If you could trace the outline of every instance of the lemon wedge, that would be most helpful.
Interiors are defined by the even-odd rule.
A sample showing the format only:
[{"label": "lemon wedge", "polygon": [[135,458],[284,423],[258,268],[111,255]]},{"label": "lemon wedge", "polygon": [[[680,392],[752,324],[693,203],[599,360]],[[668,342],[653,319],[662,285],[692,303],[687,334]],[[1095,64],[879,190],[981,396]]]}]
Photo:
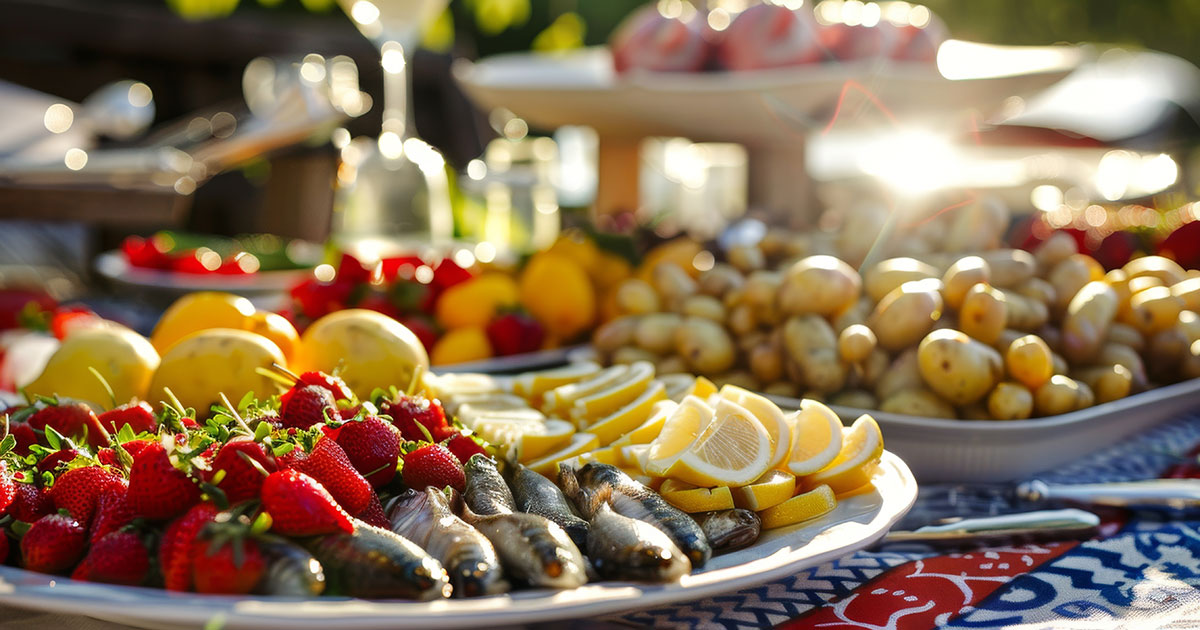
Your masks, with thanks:
[{"label": "lemon wedge", "polygon": [[610,447],[604,447],[578,455],[578,459],[581,465],[590,462],[596,462],[610,465],[620,467],[623,462],[621,450]]},{"label": "lemon wedge", "polygon": [[462,414],[464,409],[468,407],[475,411],[530,409],[528,403],[521,398],[510,394],[496,393],[487,393],[485,394],[473,394],[453,395],[440,399],[447,414],[457,416]]},{"label": "lemon wedge", "polygon": [[739,486],[747,484],[763,475],[768,469],[771,453],[770,438],[762,424],[746,409],[728,400],[721,400],[716,407],[713,418],[670,468],[666,476],[689,482],[699,486]]},{"label": "lemon wedge", "polygon": [[614,365],[593,374],[585,379],[564,384],[544,392],[541,408],[548,414],[565,416],[576,400],[613,386],[620,382],[626,375],[629,370],[629,366],[621,365]]},{"label": "lemon wedge", "polygon": [[665,389],[661,383],[652,383],[642,394],[618,410],[587,427],[587,431],[596,435],[600,441],[601,445],[608,445],[628,432],[632,431],[648,419],[655,403],[666,399]]},{"label": "lemon wedge", "polygon": [[753,415],[764,427],[771,439],[772,450],[768,468],[775,468],[781,464],[788,455],[791,447],[791,430],[783,412],[775,403],[760,395],[749,391],[737,386],[727,384],[722,387],[719,393],[720,397],[727,399],[743,407]]},{"label": "lemon wedge", "polygon": [[656,475],[664,475],[694,442],[712,419],[715,410],[699,398],[690,396],[683,399],[665,420],[660,433],[653,441],[647,455],[646,473]]},{"label": "lemon wedge", "polygon": [[760,511],[782,503],[790,499],[795,491],[796,481],[795,476],[789,473],[777,470],[770,470],[762,476],[747,486],[736,487],[731,489],[734,502],[737,507],[756,511]]},{"label": "lemon wedge", "polygon": [[844,433],[841,450],[830,464],[803,480],[803,485],[807,488],[823,484],[828,485],[835,494],[848,493],[870,482],[883,451],[883,439],[877,423],[870,415],[863,414]]},{"label": "lemon wedge", "polygon": [[801,402],[801,409],[787,416],[792,436],[789,456],[785,467],[796,476],[808,475],[822,469],[834,461],[843,447],[843,426],[837,415],[827,406],[814,400],[806,399]]},{"label": "lemon wedge", "polygon": [[703,399],[717,392],[718,390],[715,384],[710,380],[702,376],[696,376],[687,394],[696,396]]},{"label": "lemon wedge", "polygon": [[567,444],[576,430],[571,423],[556,419],[548,419],[544,421],[529,421],[494,419],[486,421],[477,431],[485,439],[496,444],[506,444],[515,449],[523,463],[560,448]]},{"label": "lemon wedge", "polygon": [[647,445],[655,439],[660,433],[667,417],[671,415],[679,404],[671,400],[661,400],[652,405],[650,416],[640,425],[612,443],[612,445],[622,447],[630,445]]},{"label": "lemon wedge", "polygon": [[477,410],[470,406],[462,406],[456,416],[465,428],[477,430],[481,421],[490,420],[536,421],[542,421],[546,419],[545,415],[536,410],[528,408],[502,409],[481,409]]},{"label": "lemon wedge", "polygon": [[669,398],[674,401],[678,402],[688,395],[695,383],[695,377],[688,374],[681,373],[659,374],[656,379],[665,386]]},{"label": "lemon wedge", "polygon": [[630,445],[617,447],[621,455],[622,461],[621,466],[638,470],[644,474],[646,473],[646,465],[650,448],[650,444],[634,444]]},{"label": "lemon wedge", "polygon": [[811,490],[791,498],[779,504],[759,512],[763,530],[771,529],[797,523],[819,517],[829,513],[837,507],[837,500],[832,489],[826,485],[820,485]]},{"label": "lemon wedge", "polygon": [[734,500],[729,487],[723,486],[709,488],[696,486],[673,479],[665,479],[661,485],[658,491],[665,500],[684,512],[693,513],[729,509],[734,508]]},{"label": "lemon wedge", "polygon": [[575,400],[570,411],[571,418],[581,425],[585,425],[591,420],[611,414],[637,398],[646,390],[654,375],[654,365],[645,361],[639,361],[630,365],[627,373],[622,379],[608,387],[588,394]]},{"label": "lemon wedge", "polygon": [[551,479],[555,479],[557,475],[559,462],[596,449],[599,445],[597,438],[593,435],[588,433],[574,433],[569,439],[566,446],[536,460],[526,463],[527,468]]},{"label": "lemon wedge", "polygon": [[528,399],[534,400],[551,390],[561,386],[577,382],[596,375],[602,370],[597,363],[588,361],[570,364],[561,368],[525,373],[514,378],[511,385],[513,393]]},{"label": "lemon wedge", "polygon": [[501,394],[504,389],[504,384],[500,378],[488,374],[472,373],[460,373],[436,374],[425,372],[422,378],[428,396],[440,398],[445,402],[446,398],[467,395]]}]

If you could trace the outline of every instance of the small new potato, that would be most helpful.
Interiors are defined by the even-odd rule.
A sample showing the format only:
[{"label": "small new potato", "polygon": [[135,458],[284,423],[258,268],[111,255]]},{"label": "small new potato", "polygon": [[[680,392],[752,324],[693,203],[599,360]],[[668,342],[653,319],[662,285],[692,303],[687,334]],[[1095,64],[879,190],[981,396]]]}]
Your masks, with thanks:
[{"label": "small new potato", "polygon": [[665,302],[679,301],[697,291],[696,281],[683,269],[678,265],[672,262],[662,262],[654,266],[651,278],[652,285]]},{"label": "small new potato", "polygon": [[1070,412],[1080,408],[1081,399],[1085,396],[1080,382],[1060,374],[1056,374],[1034,392],[1034,407],[1039,416],[1052,416]]},{"label": "small new potato", "polygon": [[617,289],[616,294],[616,303],[621,313],[633,315],[652,313],[661,310],[661,301],[654,288],[642,280],[635,278],[631,278],[623,281]]},{"label": "small new potato", "polygon": [[1151,255],[1132,259],[1121,268],[1131,278],[1146,276],[1152,276],[1161,280],[1163,284],[1169,286],[1179,283],[1187,278],[1187,273],[1179,264],[1172,260],[1159,255]]},{"label": "small new potato", "polygon": [[962,299],[958,320],[959,328],[969,336],[985,344],[991,345],[998,339],[1005,329],[1007,318],[1007,302],[1004,293],[996,290],[986,284],[980,283],[970,288]]},{"label": "small new potato", "polygon": [[657,374],[685,374],[689,372],[687,364],[682,358],[677,355],[673,354],[659,357],[654,361]]},{"label": "small new potato", "polygon": [[696,317],[686,317],[678,327],[674,337],[676,352],[699,374],[708,376],[725,372],[733,366],[736,358],[734,344],[723,327],[709,319]]},{"label": "small new potato", "polygon": [[979,400],[985,396],[1003,376],[1003,360],[995,349],[969,337],[965,333],[951,329],[933,331],[922,340],[918,348],[918,366],[925,385],[953,405],[966,405]]},{"label": "small new potato", "polygon": [[1066,258],[1051,269],[1046,279],[1055,289],[1056,299],[1052,309],[1057,313],[1065,312],[1075,294],[1087,284],[1093,281],[1102,280],[1105,276],[1105,272],[1102,266],[1093,258],[1085,254],[1074,254]]},{"label": "small new potato", "polygon": [[845,262],[833,256],[818,255],[804,258],[792,265],[785,273],[782,285],[779,290],[778,303],[784,313],[795,315],[814,313],[826,316],[832,316],[853,304],[859,297],[863,284],[857,272]]},{"label": "small new potato", "polygon": [[1092,281],[1082,287],[1068,305],[1066,315],[1062,325],[1062,351],[1070,361],[1079,363],[1089,361],[1098,353],[1118,312],[1118,296],[1111,286],[1102,281]]},{"label": "small new potato", "polygon": [[990,277],[989,283],[993,286],[1001,288],[1007,288],[1019,286],[1034,276],[1037,269],[1036,261],[1031,253],[1018,249],[1000,249],[984,252],[979,254],[987,263],[989,267]]},{"label": "small new potato", "polygon": [[765,393],[773,396],[792,397],[797,397],[799,392],[794,384],[786,381],[778,381],[767,385],[761,390]]},{"label": "small new potato", "polygon": [[758,326],[758,321],[753,307],[748,304],[740,304],[731,309],[728,320],[728,325],[731,332],[740,337],[748,335],[755,331]]},{"label": "small new potato", "polygon": [[990,276],[990,269],[987,262],[979,256],[967,256],[959,259],[949,267],[943,277],[944,288],[943,293],[946,304],[956,310],[961,308],[968,292],[971,288],[980,283],[988,283]]},{"label": "small new potato", "polygon": [[1132,389],[1133,375],[1129,369],[1119,364],[1103,366],[1095,366],[1081,369],[1073,375],[1076,379],[1088,385],[1094,392],[1097,403],[1104,403],[1123,398],[1129,395]]},{"label": "small new potato", "polygon": [[1040,302],[1048,307],[1057,301],[1057,295],[1053,285],[1041,278],[1035,277],[1030,279],[1021,285],[1015,288],[1016,293],[1033,300]]},{"label": "small new potato", "polygon": [[782,349],[776,344],[769,341],[764,341],[753,347],[749,353],[748,362],[750,371],[760,382],[769,383],[781,380],[784,376],[784,359]]},{"label": "small new potato", "polygon": [[937,418],[954,419],[957,415],[954,407],[929,390],[921,388],[922,389],[906,389],[895,393],[883,400],[879,407],[880,410],[885,412],[917,416]]},{"label": "small new potato", "polygon": [[987,407],[990,417],[997,420],[1012,420],[1029,418],[1032,414],[1034,403],[1033,393],[1023,385],[1019,383],[1006,381],[998,384],[987,397]]},{"label": "small new potato", "polygon": [[874,302],[878,302],[891,292],[906,282],[940,277],[937,268],[913,258],[901,257],[884,260],[874,265],[865,273],[864,282],[865,292]]},{"label": "small new potato", "polygon": [[745,283],[745,277],[731,265],[724,263],[717,263],[710,269],[701,273],[698,278],[698,287],[701,293],[721,299],[725,294],[734,289],[739,288]]},{"label": "small new potato", "polygon": [[933,329],[935,322],[942,316],[943,302],[940,291],[942,281],[930,278],[925,280],[906,282],[888,294],[876,307],[869,319],[868,326],[875,332],[879,345],[888,351],[895,352],[916,344]]},{"label": "small new potato", "polygon": [[874,307],[874,302],[868,296],[863,295],[855,303],[835,316],[832,321],[834,329],[840,331],[845,329],[852,325],[859,324],[865,325],[870,314]]},{"label": "small new potato", "polygon": [[909,348],[898,355],[891,362],[889,367],[880,375],[875,385],[875,392],[878,398],[884,401],[900,391],[911,389],[920,389],[924,387],[918,366],[917,348]]},{"label": "small new potato", "polygon": [[1070,256],[1078,253],[1078,244],[1070,234],[1060,231],[1056,231],[1034,249],[1033,254],[1041,269],[1046,270],[1051,269]]},{"label": "small new potato", "polygon": [[1018,339],[1024,336],[1028,333],[1011,329],[1004,329],[992,345],[995,349],[1003,354],[1007,353],[1010,346]]},{"label": "small new potato", "polygon": [[748,275],[742,289],[744,302],[753,307],[760,309],[774,305],[781,294],[784,281],[784,277],[779,272],[764,270],[759,270]]},{"label": "small new potato", "polygon": [[1132,318],[1131,324],[1138,328],[1143,334],[1150,335],[1169,328],[1177,322],[1180,314],[1184,307],[1183,300],[1172,293],[1168,287],[1162,286],[1157,286],[1134,293],[1130,300],[1130,311]]},{"label": "small new potato", "polygon": [[1013,292],[1003,292],[1006,304],[1006,327],[1019,330],[1032,331],[1044,326],[1049,320],[1050,314],[1048,307],[1043,303]]},{"label": "small new potato", "polygon": [[1145,339],[1139,330],[1130,325],[1120,322],[1113,322],[1109,328],[1106,342],[1112,342],[1125,345],[1139,351],[1145,348]]},{"label": "small new potato", "polygon": [[762,251],[756,246],[738,245],[729,249],[727,253],[727,257],[730,263],[739,270],[746,273],[766,267],[766,260]]},{"label": "small new potato", "polygon": [[874,388],[889,368],[891,361],[887,353],[876,347],[860,365],[859,379],[861,386]]},{"label": "small new potato", "polygon": [[629,365],[638,362],[646,361],[647,362],[656,363],[658,359],[658,355],[643,348],[631,346],[627,346],[617,349],[612,356],[612,363],[620,365]]},{"label": "small new potato", "polygon": [[866,359],[876,348],[877,340],[873,331],[867,326],[860,324],[854,324],[842,330],[838,338],[838,349],[842,360],[853,363],[857,363]]},{"label": "small new potato", "polygon": [[828,393],[840,390],[845,385],[848,369],[839,359],[837,348],[837,337],[829,323],[817,314],[790,317],[783,327],[783,341],[788,357],[798,368],[803,382],[810,388],[816,391]]},{"label": "small new potato", "polygon": [[637,346],[655,355],[665,354],[671,350],[675,343],[675,332],[684,319],[674,313],[652,313],[639,317],[634,333],[634,340]]},{"label": "small new potato", "polygon": [[878,409],[879,401],[871,392],[864,390],[854,389],[852,390],[845,390],[836,394],[829,399],[829,404],[862,409]]},{"label": "small new potato", "polygon": [[1185,309],[1193,312],[1200,311],[1200,276],[1183,280],[1171,286],[1171,291],[1173,295],[1181,300]]},{"label": "small new potato", "polygon": [[1177,325],[1154,333],[1149,339],[1144,355],[1150,374],[1156,382],[1168,383],[1178,379],[1177,368],[1190,351],[1191,341],[1183,328]]},{"label": "small new potato", "polygon": [[716,298],[709,295],[698,294],[689,296],[683,300],[680,310],[680,314],[687,316],[693,316],[704,317],[720,323],[724,322],[726,318],[726,310],[721,301]]}]

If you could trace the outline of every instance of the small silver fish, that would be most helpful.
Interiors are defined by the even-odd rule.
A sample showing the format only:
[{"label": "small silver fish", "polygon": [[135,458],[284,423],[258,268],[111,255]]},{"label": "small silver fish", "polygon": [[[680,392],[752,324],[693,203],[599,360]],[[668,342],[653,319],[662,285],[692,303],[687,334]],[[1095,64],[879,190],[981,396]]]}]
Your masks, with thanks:
[{"label": "small silver fish", "polygon": [[461,511],[462,518],[481,532],[490,540],[499,555],[503,567],[511,577],[523,580],[531,585],[562,589],[580,587],[587,581],[584,558],[578,548],[561,527],[545,518],[534,514],[509,512],[485,515],[476,514],[463,500],[454,506]]},{"label": "small silver fish", "polygon": [[497,594],[509,591],[496,551],[487,537],[453,513],[445,494],[433,488],[422,491],[410,490],[390,502],[388,514],[392,531],[414,542],[440,561],[447,572],[453,587],[452,596],[465,597]]},{"label": "small silver fish", "polygon": [[761,534],[761,518],[754,511],[738,508],[694,514],[693,516],[700,525],[715,552],[733,551],[753,544]]},{"label": "small silver fish", "polygon": [[449,597],[452,589],[446,572],[440,562],[411,541],[388,530],[369,525],[356,519],[354,533],[339,533],[315,537],[307,541],[306,546],[323,567],[326,579],[326,594],[375,599],[407,599],[428,600]]},{"label": "small silver fish", "polygon": [[495,461],[488,457],[478,454],[471,457],[464,465],[466,484],[464,498],[468,507],[477,515],[488,515],[514,512],[517,508],[512,494],[497,468]]},{"label": "small silver fish", "polygon": [[663,531],[646,522],[615,513],[608,503],[602,503],[592,516],[588,542],[588,555],[599,576],[610,579],[625,579],[658,582],[674,581],[691,572],[691,562]]},{"label": "small silver fish", "polygon": [[325,578],[321,564],[305,549],[280,537],[270,536],[259,540],[257,544],[260,551],[266,560],[266,570],[254,591],[259,594],[291,597],[314,597],[322,594],[325,588]]},{"label": "small silver fish", "polygon": [[554,482],[518,463],[511,463],[506,466],[506,473],[511,487],[517,510],[542,516],[561,526],[581,550],[587,547],[589,524],[574,513],[566,497]]},{"label": "small silver fish", "polygon": [[559,483],[566,495],[571,498],[582,515],[590,520],[603,503],[609,503],[616,513],[649,523],[662,531],[686,554],[694,568],[702,568],[711,556],[712,549],[702,529],[690,516],[666,502],[659,494],[633,479],[616,467],[592,461],[577,470],[560,464]]}]

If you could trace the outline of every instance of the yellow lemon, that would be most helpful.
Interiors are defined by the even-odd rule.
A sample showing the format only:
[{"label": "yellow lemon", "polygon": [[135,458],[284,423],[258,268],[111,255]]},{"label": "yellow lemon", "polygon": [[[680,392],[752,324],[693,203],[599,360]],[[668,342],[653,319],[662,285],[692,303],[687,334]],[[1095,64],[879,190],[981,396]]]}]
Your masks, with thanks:
[{"label": "yellow lemon", "polygon": [[[627,373],[620,381],[610,386],[577,399],[572,405],[569,414],[577,423],[584,424],[589,420],[610,414],[636,398],[645,391],[654,375],[654,367],[650,362],[639,361],[630,365]],[[656,399],[646,405],[647,417],[649,407]],[[665,399],[665,388],[661,397]],[[619,437],[617,433],[613,438]],[[644,420],[644,415],[639,421]]]},{"label": "yellow lemon", "polygon": [[221,403],[220,394],[224,393],[234,403],[250,390],[261,399],[279,390],[275,381],[258,373],[257,368],[268,369],[273,363],[286,364],[281,349],[267,338],[247,331],[221,328],[199,331],[178,341],[164,354],[151,382],[147,398],[152,401],[169,400],[163,388],[169,388],[184,406],[194,408],[200,418],[208,417],[211,405]]},{"label": "yellow lemon", "polygon": [[736,506],[754,511],[760,511],[787,501],[794,494],[796,482],[795,476],[785,472],[776,470],[770,470],[761,477],[749,485],[732,488],[733,498]]},{"label": "yellow lemon", "polygon": [[587,361],[569,364],[560,368],[524,373],[514,378],[512,382],[512,388],[514,393],[535,402],[551,389],[577,382],[594,375],[600,372],[600,367],[596,362]]},{"label": "yellow lemon", "polygon": [[729,509],[734,508],[734,500],[729,487],[721,486],[709,488],[705,487],[699,487],[673,479],[665,479],[658,491],[663,498],[677,508],[685,512],[692,513]]},{"label": "yellow lemon", "polygon": [[487,273],[450,287],[439,296],[436,306],[436,318],[440,326],[448,330],[466,327],[485,327],[501,309],[514,307],[518,302],[518,287],[509,275],[498,272]]},{"label": "yellow lemon", "polygon": [[749,411],[733,402],[723,399],[717,404],[712,420],[669,470],[667,475],[700,486],[739,486],[747,484],[763,475],[768,470],[771,453],[770,437],[762,425]]},{"label": "yellow lemon", "polygon": [[113,404],[102,384],[88,368],[95,368],[109,384],[118,405],[129,402],[134,397],[145,398],[153,375],[160,363],[159,354],[147,339],[127,328],[114,326],[77,330],[68,336],[50,358],[40,376],[26,387],[28,393],[49,396],[58,395],[87,401],[106,408]]},{"label": "yellow lemon", "polygon": [[837,494],[847,493],[869,483],[883,452],[883,439],[877,423],[871,416],[863,414],[845,432],[842,442],[842,447],[836,458],[827,466],[803,480],[804,487],[814,487],[821,484],[827,485]]},{"label": "yellow lemon", "polygon": [[625,434],[633,430],[648,419],[656,403],[666,399],[665,388],[659,383],[652,383],[642,394],[618,410],[587,427],[587,431],[596,434],[601,444],[606,445],[610,444]]},{"label": "yellow lemon", "polygon": [[791,498],[779,504],[759,512],[763,530],[771,529],[801,522],[822,516],[834,510],[837,505],[836,496],[828,485],[820,485],[809,491]]},{"label": "yellow lemon", "polygon": [[540,252],[531,258],[520,277],[519,290],[521,304],[546,328],[550,335],[560,340],[571,340],[590,327],[596,317],[596,299],[591,282],[585,270],[569,258],[556,253]]},{"label": "yellow lemon", "polygon": [[693,262],[694,258],[702,249],[702,245],[687,237],[680,237],[656,246],[647,252],[638,268],[636,276],[646,282],[651,283],[654,269],[659,263],[666,262],[674,263],[693,277],[699,274]]},{"label": "yellow lemon", "polygon": [[257,311],[248,320],[246,330],[261,335],[269,339],[278,346],[288,361],[294,360],[300,339],[297,330],[284,316],[268,311]]},{"label": "yellow lemon", "polygon": [[843,429],[841,421],[833,411],[822,403],[806,398],[801,404],[801,409],[786,417],[792,432],[791,449],[786,466],[789,471],[798,476],[811,474],[829,465],[843,448]]},{"label": "yellow lemon", "polygon": [[660,400],[651,406],[651,415],[643,423],[613,442],[613,446],[649,445],[661,432],[666,420],[675,410],[679,403],[669,400]]},{"label": "yellow lemon", "polygon": [[571,228],[564,231],[546,251],[552,253],[563,256],[573,261],[590,274],[594,272],[601,263],[603,254],[589,236],[578,228]]},{"label": "yellow lemon", "polygon": [[556,479],[558,472],[558,464],[562,461],[596,449],[599,445],[598,439],[594,435],[587,433],[576,433],[571,436],[566,446],[561,449],[526,464],[528,468],[551,479]]},{"label": "yellow lemon", "polygon": [[428,370],[429,358],[421,342],[409,329],[390,317],[370,310],[360,309],[347,309],[324,316],[312,324],[302,335],[296,362],[298,371],[318,370],[331,372],[340,365],[342,369],[340,375],[359,398],[366,398],[374,388],[396,387],[403,390],[408,387],[416,372]]},{"label": "yellow lemon", "polygon": [[256,312],[254,306],[248,299],[230,293],[220,292],[196,292],[185,295],[174,302],[164,313],[157,323],[149,340],[160,354],[165,353],[175,342],[196,331],[214,328],[246,329],[250,318]]},{"label": "yellow lemon", "polygon": [[542,408],[544,412],[566,414],[577,400],[584,397],[612,386],[625,377],[629,370],[628,366],[620,365],[614,365],[595,373],[588,378],[558,386],[544,394],[542,404]]},{"label": "yellow lemon", "polygon": [[714,411],[707,403],[697,397],[689,396],[683,399],[665,420],[660,433],[653,441],[647,455],[646,472],[655,475],[663,475],[672,468],[712,420]]},{"label": "yellow lemon", "polygon": [[467,327],[449,330],[435,343],[431,353],[431,360],[433,365],[447,365],[487,359],[493,357],[493,352],[485,330],[480,327]]},{"label": "yellow lemon", "polygon": [[727,399],[747,409],[764,427],[771,439],[772,450],[768,468],[775,468],[789,455],[792,440],[790,427],[781,409],[774,403],[762,396],[737,386],[727,384],[722,387],[719,393],[720,397]]}]

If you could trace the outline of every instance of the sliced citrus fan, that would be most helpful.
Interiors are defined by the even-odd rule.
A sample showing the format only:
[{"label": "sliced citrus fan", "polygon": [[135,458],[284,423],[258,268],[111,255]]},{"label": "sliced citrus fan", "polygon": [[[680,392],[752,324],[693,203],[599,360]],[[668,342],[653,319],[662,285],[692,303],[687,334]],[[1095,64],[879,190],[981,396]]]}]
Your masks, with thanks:
[{"label": "sliced citrus fan", "polygon": [[629,367],[624,365],[615,365],[604,369],[582,380],[558,386],[546,392],[543,397],[542,408],[547,414],[565,416],[576,400],[610,387],[622,381],[629,371]]},{"label": "sliced citrus fan", "polygon": [[732,488],[733,501],[737,507],[757,511],[763,510],[785,502],[793,496],[796,484],[796,478],[789,473],[777,470],[769,470],[763,476],[746,486]]},{"label": "sliced citrus fan", "polygon": [[761,423],[771,439],[772,450],[768,468],[774,468],[780,465],[788,455],[791,445],[791,430],[783,412],[776,404],[762,396],[736,386],[727,384],[721,388],[718,395],[722,398],[729,400],[745,408]]},{"label": "sliced citrus fan", "polygon": [[570,417],[582,426],[590,419],[602,417],[612,413],[636,398],[645,391],[654,375],[654,365],[645,361],[639,361],[630,365],[624,377],[604,388],[589,393],[575,400],[569,411]]},{"label": "sliced citrus fan", "polygon": [[569,458],[594,450],[599,446],[596,436],[588,433],[576,433],[571,436],[566,447],[544,456],[539,459],[526,463],[527,467],[533,471],[553,479],[557,474],[558,463]]},{"label": "sliced citrus fan", "polygon": [[737,486],[744,485],[760,477],[768,468],[771,455],[770,438],[763,426],[749,411],[733,402],[723,399],[717,405],[713,418],[694,441],[670,468],[668,476],[701,486]]},{"label": "sliced citrus fan", "polygon": [[589,432],[595,434],[599,438],[601,445],[608,445],[637,427],[648,419],[656,403],[666,399],[665,387],[660,383],[654,382],[637,397],[624,406],[609,415],[598,420],[585,429]]},{"label": "sliced citrus fan", "polygon": [[834,510],[837,505],[837,500],[832,489],[826,485],[820,485],[811,490],[791,498],[784,502],[764,510],[759,513],[762,523],[762,530],[771,529],[797,523],[825,515]]},{"label": "sliced citrus fan", "polygon": [[599,365],[593,362],[570,363],[564,367],[541,371],[525,373],[515,377],[512,382],[512,390],[516,394],[530,399],[534,399],[555,388],[595,376],[601,369]]},{"label": "sliced citrus fan", "polygon": [[825,483],[837,494],[848,493],[869,483],[883,452],[883,439],[877,423],[871,416],[863,414],[844,433],[842,449],[832,463],[804,479],[803,484],[806,489]]},{"label": "sliced citrus fan", "polygon": [[693,513],[729,509],[734,508],[734,501],[729,487],[721,486],[711,488],[699,487],[673,479],[665,479],[658,491],[665,500],[684,512]]},{"label": "sliced citrus fan", "polygon": [[664,475],[692,444],[712,419],[714,411],[707,403],[697,397],[687,396],[666,419],[659,435],[653,441],[647,456],[646,472],[653,475]]},{"label": "sliced citrus fan", "polygon": [[670,400],[663,400],[652,404],[651,415],[640,425],[612,443],[614,446],[647,445],[658,437],[666,420],[674,411],[678,407],[678,403]]},{"label": "sliced citrus fan", "polygon": [[791,426],[792,439],[791,450],[785,467],[796,476],[808,475],[828,466],[836,458],[843,447],[843,428],[840,419],[831,409],[819,402],[807,399],[801,402],[801,408],[786,418]]}]

